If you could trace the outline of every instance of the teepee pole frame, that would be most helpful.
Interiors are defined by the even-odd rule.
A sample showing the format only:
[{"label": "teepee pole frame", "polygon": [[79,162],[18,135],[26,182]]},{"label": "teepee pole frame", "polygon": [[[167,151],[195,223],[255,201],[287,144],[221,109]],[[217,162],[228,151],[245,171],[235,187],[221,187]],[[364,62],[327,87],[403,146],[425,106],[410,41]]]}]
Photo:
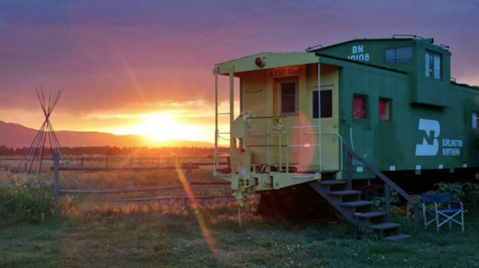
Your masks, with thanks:
[{"label": "teepee pole frame", "polygon": [[48,96],[48,99],[46,99],[42,88],[35,88],[45,119],[30,146],[24,158],[21,162],[18,170],[22,173],[30,173],[36,162],[36,172],[38,175],[41,171],[44,158],[45,150],[49,146],[52,158],[56,155],[60,158],[58,159],[63,160],[63,155],[61,151],[61,146],[55,133],[50,118],[52,113],[62,94],[63,90],[60,90]]}]

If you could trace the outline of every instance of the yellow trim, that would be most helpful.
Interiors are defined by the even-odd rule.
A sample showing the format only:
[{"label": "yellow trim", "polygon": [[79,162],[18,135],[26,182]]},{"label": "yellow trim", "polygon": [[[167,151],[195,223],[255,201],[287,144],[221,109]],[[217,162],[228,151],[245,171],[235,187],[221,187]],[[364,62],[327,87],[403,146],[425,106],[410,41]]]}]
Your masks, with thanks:
[{"label": "yellow trim", "polygon": [[[226,62],[215,65],[215,70],[216,68],[218,74],[225,75],[229,74],[232,66],[234,66],[235,74],[243,72],[251,71],[255,71],[289,66],[310,64],[319,62],[319,57],[315,53],[301,52],[296,52],[292,53],[261,53],[249,56]],[[259,67],[255,65],[255,59],[259,57],[263,59],[265,63],[264,67]]]}]

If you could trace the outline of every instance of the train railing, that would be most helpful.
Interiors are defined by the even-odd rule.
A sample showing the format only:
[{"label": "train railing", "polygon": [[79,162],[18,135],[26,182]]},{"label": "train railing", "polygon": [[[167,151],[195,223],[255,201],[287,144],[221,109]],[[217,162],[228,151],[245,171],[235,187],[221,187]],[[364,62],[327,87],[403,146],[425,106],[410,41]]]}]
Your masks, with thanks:
[{"label": "train railing", "polygon": [[419,205],[417,201],[413,199],[413,198],[376,168],[360,156],[349,147],[342,143],[342,148],[346,151],[347,179],[347,187],[350,191],[352,188],[352,172],[353,168],[352,164],[354,158],[362,164],[372,172],[380,179],[385,183],[385,209],[386,217],[390,220],[391,200],[391,190],[395,191],[402,197],[407,201],[407,216],[409,219],[409,209],[412,205],[414,213],[414,227],[416,232],[419,224]]},{"label": "train railing", "polygon": [[[269,165],[273,166],[277,166],[278,170],[285,170],[289,172],[291,166],[299,160],[292,160],[293,150],[315,150],[314,154],[318,159],[317,164],[319,172],[325,167],[329,170],[343,170],[343,158],[341,146],[343,142],[341,135],[339,133],[330,131],[324,131],[320,132],[315,130],[320,129],[318,125],[293,125],[289,116],[255,116],[247,118],[249,122],[245,137],[242,141],[242,147],[253,149],[255,154],[263,150],[265,157],[264,162]],[[327,141],[323,141],[326,136],[336,139],[337,148],[323,148]],[[323,161],[324,156],[336,155],[337,151],[337,157]],[[314,134],[315,138],[312,138]]]},{"label": "train railing", "polygon": [[[334,168],[334,170],[341,171],[343,170],[343,152],[340,147],[343,142],[342,136],[338,132],[324,131],[320,135],[321,137],[320,142],[313,144],[308,144],[308,146],[314,147],[318,148],[318,159],[319,172],[323,171],[323,153],[325,154],[332,153],[325,150],[323,151],[323,146],[324,142],[322,141],[324,136],[332,136],[337,137],[339,141],[338,145],[339,157],[333,165],[337,165],[338,169]],[[304,130],[309,129],[313,130],[318,129],[318,125],[313,125],[309,126],[291,126],[289,130]],[[320,133],[317,131],[310,131],[308,132],[303,132],[303,134],[308,135],[317,135]],[[295,147],[300,148],[306,146],[303,144],[292,144],[288,147],[294,148]]]}]

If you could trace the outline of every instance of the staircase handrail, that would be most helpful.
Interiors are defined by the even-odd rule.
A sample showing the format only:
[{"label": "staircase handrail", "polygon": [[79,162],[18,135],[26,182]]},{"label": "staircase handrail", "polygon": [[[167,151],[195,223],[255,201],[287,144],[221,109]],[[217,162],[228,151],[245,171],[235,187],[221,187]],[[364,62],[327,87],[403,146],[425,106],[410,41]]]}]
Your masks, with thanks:
[{"label": "staircase handrail", "polygon": [[[414,217],[416,231],[419,222],[419,218],[418,202],[392,181],[388,178],[380,171],[371,164],[364,159],[358,154],[350,148],[350,147],[343,143],[342,145],[343,149],[347,151],[348,154],[353,156],[366,167],[368,168],[379,178],[387,185],[394,190],[411,204],[414,206]],[[390,194],[385,201],[389,204],[390,202]],[[348,176],[348,180],[352,180],[350,176]],[[389,189],[386,189],[387,194],[389,191]],[[348,166],[349,170],[351,167],[349,164]],[[347,183],[350,185],[350,182]],[[389,213],[389,211],[386,212]],[[408,208],[409,210],[409,205]]]}]

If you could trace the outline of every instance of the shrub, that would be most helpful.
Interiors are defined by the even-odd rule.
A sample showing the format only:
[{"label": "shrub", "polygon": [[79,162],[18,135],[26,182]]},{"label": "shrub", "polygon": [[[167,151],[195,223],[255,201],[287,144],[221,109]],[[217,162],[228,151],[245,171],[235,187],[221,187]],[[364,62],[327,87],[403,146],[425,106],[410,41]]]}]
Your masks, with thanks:
[{"label": "shrub", "polygon": [[45,218],[55,213],[56,209],[56,205],[54,201],[52,186],[47,183],[41,183],[31,178],[25,180],[21,180],[16,177],[11,181],[0,186],[0,226],[9,226],[20,222],[39,223],[45,220]]},{"label": "shrub", "polygon": [[451,199],[455,200],[459,200],[468,205],[474,205],[479,204],[479,183],[466,182],[464,183],[446,183],[442,182],[434,185],[437,189],[438,192],[451,192]]}]

